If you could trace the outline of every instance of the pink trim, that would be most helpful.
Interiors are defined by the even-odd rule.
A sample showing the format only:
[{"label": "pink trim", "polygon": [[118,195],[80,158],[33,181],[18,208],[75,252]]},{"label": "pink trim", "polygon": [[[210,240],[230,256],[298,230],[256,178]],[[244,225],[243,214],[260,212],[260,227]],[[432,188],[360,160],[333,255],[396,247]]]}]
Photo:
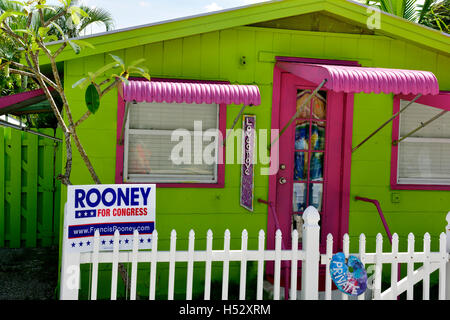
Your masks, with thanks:
[{"label": "pink trim", "polygon": [[356,61],[334,60],[324,59],[308,58],[290,57],[280,56],[276,56],[275,58],[277,62],[292,62],[296,63],[317,64],[334,65],[349,66],[360,67],[361,65]]},{"label": "pink trim", "polygon": [[[327,122],[324,168],[324,174],[323,207],[322,211],[326,213],[322,218],[322,250],[325,245],[326,236],[329,232],[338,237],[348,232],[350,191],[351,149],[353,117],[353,94],[347,94],[328,91]],[[287,195],[292,195],[293,173],[292,158],[295,138],[292,131],[285,132],[280,140],[280,155],[279,163],[287,165],[285,169],[269,177],[269,195],[268,202],[276,205],[275,211],[278,213],[283,212],[292,212],[292,197]],[[272,129],[278,129],[293,115],[283,111],[288,105],[294,105],[297,87],[315,89],[315,84],[301,79],[275,66],[273,84],[272,121]],[[267,245],[269,249],[273,247],[276,222],[268,213]],[[290,233],[291,217],[279,216],[279,225],[284,235]],[[283,176],[287,182],[282,186],[278,186],[278,180]],[[331,136],[343,138],[332,140],[337,142],[330,144]],[[284,120],[280,120],[283,115]],[[342,246],[338,242],[337,246]]]},{"label": "pink trim", "polygon": [[[338,177],[330,176],[324,183],[323,205],[321,223],[324,230],[321,234],[321,251],[324,252],[326,243],[326,236],[329,231],[337,238],[348,232],[350,192],[351,148],[352,138],[353,112],[353,94],[335,93],[328,91],[329,103],[327,110],[333,109],[335,119],[331,121],[328,116],[326,120],[327,125],[324,167],[325,178],[332,170]],[[287,130],[279,141],[280,145],[279,164],[285,164],[287,168],[269,177],[268,201],[257,200],[268,205],[267,241],[266,245],[269,250],[274,248],[276,228],[280,228],[283,234],[289,237],[291,220],[292,206],[293,160],[295,135],[291,130]],[[317,85],[294,76],[276,66],[274,67],[271,129],[279,129],[293,115],[288,113],[289,105],[295,104],[296,91],[298,87],[314,89]],[[272,280],[274,266],[273,262],[267,262],[266,267],[267,279]],[[283,186],[285,190],[279,190],[278,179],[283,176],[287,181]],[[342,249],[342,244],[336,241],[334,251]],[[337,141],[338,146],[329,143],[331,135],[336,137],[333,141]],[[323,280],[319,284],[319,289],[324,291]],[[302,288],[299,278],[298,289]],[[325,271],[321,269],[320,273],[322,277]],[[291,244],[289,240],[287,244],[290,249]],[[333,181],[337,186],[330,185]],[[338,142],[342,140],[342,145]],[[300,277],[300,268],[298,273]]]},{"label": "pink trim", "polygon": [[[356,195],[355,200],[358,200],[371,203],[375,205],[381,219],[386,232],[390,241],[391,246],[392,244],[392,236],[391,232],[384,215],[381,208],[379,201],[375,199],[371,199],[357,196]],[[401,277],[401,266],[399,263],[398,268],[398,281],[400,281]],[[399,298],[400,297],[396,298],[399,299]]]},{"label": "pink trim", "polygon": [[383,92],[387,94],[391,93],[398,94],[421,94],[425,95],[430,94],[435,95],[439,93],[439,85],[436,77],[433,73],[426,71],[373,68],[366,68],[350,66],[308,64],[302,63],[276,62],[279,67],[299,77],[307,80],[316,84],[321,83],[324,79],[328,80],[324,87],[325,89],[337,92],[354,93],[362,92],[367,93],[373,92],[377,94]]},{"label": "pink trim", "polygon": [[[416,103],[426,105],[445,110],[449,110],[450,112],[450,91],[442,91],[437,95],[433,95],[435,96],[429,95],[421,96],[420,98],[416,100]],[[411,101],[417,96],[413,95],[398,95],[394,98],[396,98],[400,100],[406,100]]]},{"label": "pink trim", "polygon": [[119,143],[122,131],[122,125],[124,120],[125,106],[125,102],[121,95],[118,91],[118,103],[117,122],[116,145],[116,158],[115,181],[116,184],[124,184],[123,179],[124,157],[124,143],[121,144]]},{"label": "pink trim", "polygon": [[[225,137],[226,131],[226,104],[219,104],[219,130],[222,134],[219,138],[219,160],[217,176],[218,180],[216,183],[156,183],[156,187],[163,188],[224,188],[225,184],[224,180],[225,174],[225,149],[223,146],[223,137]],[[124,155],[124,145],[119,144],[124,117],[125,109],[125,102],[119,91],[118,96],[118,109],[117,122],[116,145],[116,159],[115,182],[117,184],[126,184],[132,182],[124,182],[123,179]],[[172,79],[163,79],[167,82],[172,82]],[[201,83],[212,83],[210,80]]]},{"label": "pink trim", "polygon": [[[15,94],[7,96],[1,97],[0,100],[0,108],[2,108],[10,106],[27,100],[35,97],[44,95],[44,93],[42,89],[36,89],[38,90],[34,90]],[[54,89],[50,87],[49,90],[51,91]]]},{"label": "pink trim", "polygon": [[[450,190],[450,185],[406,184],[400,184],[397,182],[398,172],[398,145],[391,145],[391,167],[390,184],[392,190],[441,190],[446,191]],[[427,105],[445,110],[450,110],[450,92],[446,91],[442,91],[438,96],[423,96],[418,99],[416,103]],[[400,109],[400,100],[412,100],[416,97],[413,95],[397,95],[394,97],[393,108],[393,114],[397,113]],[[392,141],[395,141],[399,139],[399,130],[400,124],[399,117],[397,117],[393,120],[392,137]]]},{"label": "pink trim", "polygon": [[341,200],[341,215],[339,231],[342,236],[349,232],[349,222],[350,200],[351,171],[352,148],[353,128],[354,95],[354,94],[345,94],[345,108],[343,116],[343,134],[342,157],[342,182],[341,193],[342,191]]},{"label": "pink trim", "polygon": [[371,199],[357,196],[356,195],[355,200],[358,200],[371,203],[375,205],[379,214],[380,218],[382,221],[384,227],[389,239],[391,244],[392,244],[392,235],[390,231],[389,227],[387,223],[384,215],[381,208],[379,201],[375,199]]},{"label": "pink trim", "polygon": [[[272,108],[272,117],[271,130],[280,129],[279,124],[280,107],[281,93],[281,69],[275,66],[274,69],[273,85]],[[275,234],[277,225],[279,225],[278,221],[275,220],[270,213],[271,208],[269,206],[268,209],[267,238],[267,248],[274,248],[275,240]],[[274,174],[269,176],[268,203],[272,204],[276,204],[277,176],[278,175]],[[273,154],[272,150],[276,151],[272,145],[271,155]],[[271,137],[271,141],[273,141],[274,137]]]},{"label": "pink trim", "polygon": [[122,84],[125,101],[150,102],[185,103],[195,103],[199,104],[204,103],[231,104],[260,105],[261,99],[259,89],[257,85],[239,85],[208,83],[177,82],[171,81],[146,81],[130,80],[128,84]]}]

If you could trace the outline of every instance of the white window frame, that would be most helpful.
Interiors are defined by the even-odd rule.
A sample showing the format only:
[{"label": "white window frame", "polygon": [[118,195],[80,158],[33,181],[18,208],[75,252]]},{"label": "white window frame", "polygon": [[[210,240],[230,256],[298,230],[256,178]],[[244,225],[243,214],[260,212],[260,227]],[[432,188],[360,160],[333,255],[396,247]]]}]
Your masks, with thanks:
[{"label": "white window frame", "polygon": [[[193,183],[216,184],[218,183],[219,147],[219,139],[216,137],[215,159],[215,163],[213,173],[213,175],[191,175],[185,176],[177,174],[128,174],[128,167],[129,145],[129,135],[132,134],[165,135],[171,136],[173,130],[132,129],[129,128],[130,117],[128,113],[126,117],[124,140],[124,159],[123,178],[124,182],[131,183]],[[211,107],[215,106],[217,111],[217,116],[216,121],[217,125],[217,129],[219,132],[219,124],[220,104],[211,104]],[[129,112],[132,106],[124,108]],[[130,102],[125,102],[128,104],[133,104]],[[187,131],[193,132],[191,129]]]}]

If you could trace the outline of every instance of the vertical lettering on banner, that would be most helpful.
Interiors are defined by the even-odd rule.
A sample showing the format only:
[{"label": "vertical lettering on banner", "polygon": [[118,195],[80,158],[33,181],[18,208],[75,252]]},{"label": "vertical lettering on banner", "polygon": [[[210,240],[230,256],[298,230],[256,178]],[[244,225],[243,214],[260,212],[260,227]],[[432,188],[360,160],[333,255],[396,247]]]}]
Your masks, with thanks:
[{"label": "vertical lettering on banner", "polygon": [[254,158],[255,141],[256,121],[256,115],[243,115],[242,138],[242,153],[241,176],[240,199],[240,205],[250,211],[253,211],[254,189]]}]

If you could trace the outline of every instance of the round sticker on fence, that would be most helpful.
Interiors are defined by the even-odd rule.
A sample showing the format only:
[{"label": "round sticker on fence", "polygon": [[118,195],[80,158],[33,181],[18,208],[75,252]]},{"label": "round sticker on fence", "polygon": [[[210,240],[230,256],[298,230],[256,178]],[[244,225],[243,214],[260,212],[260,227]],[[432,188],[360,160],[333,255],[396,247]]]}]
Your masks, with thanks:
[{"label": "round sticker on fence", "polygon": [[331,277],[333,281],[339,290],[349,295],[354,296],[358,296],[365,292],[367,288],[367,273],[361,261],[357,257],[350,255],[346,260],[344,253],[341,252],[334,255],[333,256],[330,263],[330,271]]}]

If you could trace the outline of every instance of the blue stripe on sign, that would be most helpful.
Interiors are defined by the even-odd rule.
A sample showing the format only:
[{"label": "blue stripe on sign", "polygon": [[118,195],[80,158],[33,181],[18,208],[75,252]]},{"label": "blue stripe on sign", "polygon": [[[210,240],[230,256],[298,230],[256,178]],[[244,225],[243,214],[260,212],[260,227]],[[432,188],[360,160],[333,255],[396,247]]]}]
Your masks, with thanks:
[{"label": "blue stripe on sign", "polygon": [[123,223],[103,223],[68,226],[68,238],[71,239],[73,238],[90,237],[94,236],[94,232],[98,229],[100,233],[100,236],[109,236],[114,235],[115,230],[119,230],[120,235],[129,235],[133,234],[134,230],[138,230],[139,234],[151,234],[154,229],[154,221],[149,222],[145,222]]},{"label": "blue stripe on sign", "polygon": [[95,209],[93,210],[79,210],[75,211],[75,217],[76,219],[81,218],[87,218],[96,217],[96,211]]}]

